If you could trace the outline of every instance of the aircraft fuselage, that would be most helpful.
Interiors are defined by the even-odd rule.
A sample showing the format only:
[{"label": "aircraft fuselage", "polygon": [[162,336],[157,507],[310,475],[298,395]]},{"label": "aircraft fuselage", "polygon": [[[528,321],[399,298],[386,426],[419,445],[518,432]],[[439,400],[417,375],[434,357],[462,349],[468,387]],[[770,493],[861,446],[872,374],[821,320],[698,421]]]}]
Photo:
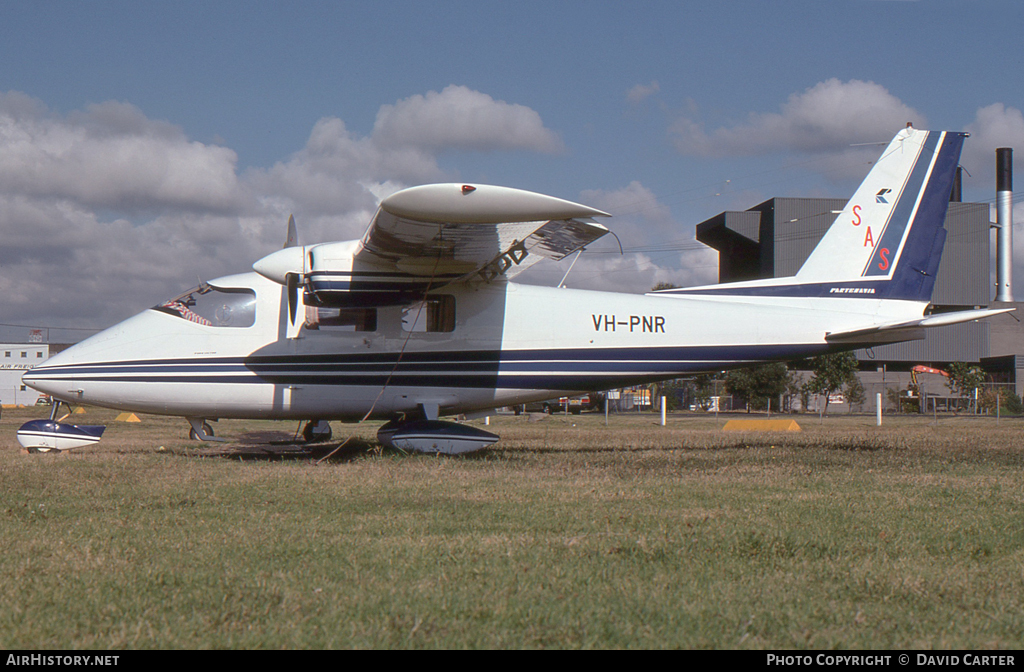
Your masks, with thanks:
[{"label": "aircraft fuselage", "polygon": [[758,299],[756,303],[739,297],[640,295],[544,287],[500,281],[445,288],[434,303],[344,311],[313,311],[302,328],[290,325],[284,287],[253,272],[216,280],[204,301],[216,303],[205,318],[173,301],[143,312],[59,354],[25,375],[25,383],[59,399],[125,410],[187,417],[358,420],[368,414],[381,419],[433,409],[440,415],[475,412],[563,395],[615,388],[776,359],[785,360],[828,352],[825,333],[921,314],[925,303],[844,297]]}]

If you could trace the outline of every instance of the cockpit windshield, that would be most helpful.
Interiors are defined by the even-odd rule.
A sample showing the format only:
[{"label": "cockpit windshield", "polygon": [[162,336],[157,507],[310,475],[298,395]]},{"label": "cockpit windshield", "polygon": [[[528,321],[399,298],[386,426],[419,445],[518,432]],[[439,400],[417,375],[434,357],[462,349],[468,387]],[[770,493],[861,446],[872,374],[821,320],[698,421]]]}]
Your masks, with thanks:
[{"label": "cockpit windshield", "polygon": [[199,324],[207,326],[241,328],[252,326],[255,322],[256,295],[252,289],[218,288],[205,283],[175,298],[154,307],[155,310]]}]

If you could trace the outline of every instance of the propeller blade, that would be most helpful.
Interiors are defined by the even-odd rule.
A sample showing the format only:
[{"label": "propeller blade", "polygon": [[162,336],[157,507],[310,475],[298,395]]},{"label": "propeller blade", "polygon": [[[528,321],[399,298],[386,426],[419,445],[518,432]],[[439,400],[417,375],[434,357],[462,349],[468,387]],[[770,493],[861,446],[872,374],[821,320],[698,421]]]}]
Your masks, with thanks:
[{"label": "propeller blade", "polygon": [[299,280],[298,274],[292,273],[286,274],[286,282],[288,306],[290,321],[291,325],[295,323],[298,300]]},{"label": "propeller blade", "polygon": [[295,247],[298,246],[298,238],[297,229],[293,215],[290,214],[287,227],[286,241],[283,248]]}]

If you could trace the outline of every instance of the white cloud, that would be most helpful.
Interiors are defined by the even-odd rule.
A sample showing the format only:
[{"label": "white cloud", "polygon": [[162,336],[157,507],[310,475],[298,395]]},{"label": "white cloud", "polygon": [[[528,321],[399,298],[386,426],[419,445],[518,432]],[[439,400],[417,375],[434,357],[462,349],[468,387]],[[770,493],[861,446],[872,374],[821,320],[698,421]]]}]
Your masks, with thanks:
[{"label": "white cloud", "polygon": [[0,94],[0,194],[66,199],[86,206],[134,211],[157,208],[170,208],[225,212],[239,208],[247,197],[235,174],[237,156],[231,149],[189,141],[180,129],[165,122],[149,120],[133,105],[113,101],[91,106],[84,111],[61,117],[51,113],[40,103],[18,92]]},{"label": "white cloud", "polygon": [[[696,242],[694,224],[681,224],[674,219],[669,208],[658,200],[654,193],[635,180],[624,187],[610,191],[590,190],[581,193],[580,202],[604,210],[613,216],[610,226],[626,253],[620,254],[619,245],[610,234],[591,245],[579,258],[566,281],[566,286],[583,289],[640,293],[649,291],[660,282],[668,282],[682,287],[713,283],[717,277],[717,252]],[[557,286],[573,261],[570,257],[557,264],[537,264],[520,276],[521,281]]]},{"label": "white cloud", "polygon": [[814,153],[845,151],[853,143],[887,141],[909,121],[919,128],[927,128],[927,123],[922,114],[906,105],[879,84],[857,80],[843,82],[833,78],[790,96],[779,113],[751,113],[746,122],[729,127],[720,127],[708,134],[701,123],[686,117],[678,119],[671,127],[669,133],[677,149],[684,154],[702,156],[747,156],[783,151]]},{"label": "white cloud", "polygon": [[589,190],[582,192],[581,197],[587,204],[610,213],[618,218],[639,215],[650,221],[655,222],[660,225],[671,221],[671,214],[669,208],[658,201],[654,193],[635,180],[623,188],[611,191]]},{"label": "white cloud", "polygon": [[[717,269],[718,253],[710,248],[703,248],[665,253],[630,253],[619,255],[617,249],[612,253],[585,252],[572,268],[565,283],[566,287],[603,291],[638,293],[649,292],[657,283],[666,282],[682,287],[710,284],[717,282]],[[556,286],[568,270],[572,256],[557,264],[536,264],[516,280],[550,286]]]},{"label": "white cloud", "polygon": [[628,91],[626,95],[627,101],[633,104],[638,104],[647,98],[656,93],[660,90],[659,83],[655,80],[648,84],[637,84]]},{"label": "white cloud", "polygon": [[557,134],[545,127],[538,113],[528,107],[494,100],[491,96],[462,86],[451,85],[439,92],[431,91],[424,95],[417,94],[391,105],[383,105],[379,110],[373,130],[373,142],[381,146],[400,146],[436,151],[455,149],[482,151],[519,149],[547,153],[556,153],[563,150],[563,145]]},{"label": "white cloud", "polygon": [[[254,261],[282,245],[288,213],[295,212],[304,244],[361,236],[381,197],[407,185],[449,178],[437,165],[436,154],[445,149],[558,151],[562,145],[532,109],[499,101],[464,87],[449,87],[442,92],[415,96],[381,108],[377,130],[367,138],[351,133],[341,119],[326,117],[315,124],[305,146],[274,166],[237,173],[237,154],[228,148],[191,141],[177,125],[150,119],[132,104],[110,101],[64,115],[53,114],[41,101],[19,92],[0,93],[0,286],[6,322],[92,327],[107,326],[205,279],[248,270]],[[445,133],[436,116],[446,112],[458,127]]]},{"label": "white cloud", "polygon": [[[633,181],[624,187],[612,191],[596,190],[587,190],[581,193],[581,202],[607,212],[613,216],[612,222],[615,233],[631,247],[641,246],[659,240],[671,240],[679,237],[678,231],[681,227],[672,217],[670,209],[658,200],[654,193],[637,181]],[[688,235],[693,236],[692,226]],[[605,245],[609,244],[606,238]]]},{"label": "white cloud", "polygon": [[274,212],[283,221],[291,213],[295,214],[299,223],[301,239],[309,242],[353,238],[362,234],[376,208],[380,194],[397,186],[440,180],[446,177],[431,154],[417,148],[403,147],[381,147],[371,138],[360,138],[349,132],[341,119],[331,117],[318,120],[304,148],[268,169],[251,169],[245,173],[244,180],[263,200],[265,208]]},{"label": "white cloud", "polygon": [[106,325],[192,284],[199,278],[244,270],[248,265],[240,257],[263,249],[262,226],[251,226],[251,212],[258,204],[247,186],[237,178],[235,152],[189,140],[178,126],[148,119],[139,109],[127,103],[105,102],[63,116],[53,113],[41,102],[20,92],[0,93],[0,261],[0,291],[4,297],[4,321],[60,324],[91,327]]},{"label": "white cloud", "polygon": [[530,108],[495,100],[488,95],[460,86],[449,86],[442,91],[413,96],[380,108],[372,135],[358,138],[338,117],[318,120],[304,148],[270,168],[249,170],[244,177],[247,184],[266,199],[273,199],[282,218],[295,211],[305,240],[343,239],[361,236],[381,196],[411,184],[456,179],[439,168],[436,156],[446,149],[486,151],[503,150],[559,151],[563,147],[558,137],[544,126],[538,114]]},{"label": "white cloud", "polygon": [[[4,321],[44,323],[91,327],[105,326],[170,296],[204,279],[247,270],[254,259],[265,251],[264,224],[251,228],[249,218],[177,212],[162,215],[140,225],[121,218],[106,220],[90,209],[65,200],[43,200],[14,196],[0,196],[0,236],[5,242],[0,248],[0,292],[4,297]],[[284,226],[280,225],[279,239],[283,240]]]},{"label": "white cloud", "polygon": [[972,186],[983,188],[994,195],[995,189],[995,149],[1003,147],[1017,148],[1014,154],[1016,160],[1018,152],[1024,152],[1024,116],[1020,110],[1012,107],[1007,107],[1001,103],[997,103],[978,109],[975,118],[965,129],[971,135],[965,142],[960,163],[969,171],[971,177],[964,176]]}]

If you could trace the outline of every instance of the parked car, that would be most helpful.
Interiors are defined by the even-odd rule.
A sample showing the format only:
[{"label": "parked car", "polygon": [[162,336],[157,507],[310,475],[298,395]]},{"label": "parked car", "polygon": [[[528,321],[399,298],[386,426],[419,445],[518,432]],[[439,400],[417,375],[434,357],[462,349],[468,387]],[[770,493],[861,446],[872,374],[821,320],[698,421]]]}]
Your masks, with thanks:
[{"label": "parked car", "polygon": [[595,406],[595,399],[601,395],[584,394],[580,396],[552,399],[524,404],[512,407],[516,415],[526,412],[543,412],[549,414],[568,411],[573,414],[578,414],[585,410],[592,410]]}]

